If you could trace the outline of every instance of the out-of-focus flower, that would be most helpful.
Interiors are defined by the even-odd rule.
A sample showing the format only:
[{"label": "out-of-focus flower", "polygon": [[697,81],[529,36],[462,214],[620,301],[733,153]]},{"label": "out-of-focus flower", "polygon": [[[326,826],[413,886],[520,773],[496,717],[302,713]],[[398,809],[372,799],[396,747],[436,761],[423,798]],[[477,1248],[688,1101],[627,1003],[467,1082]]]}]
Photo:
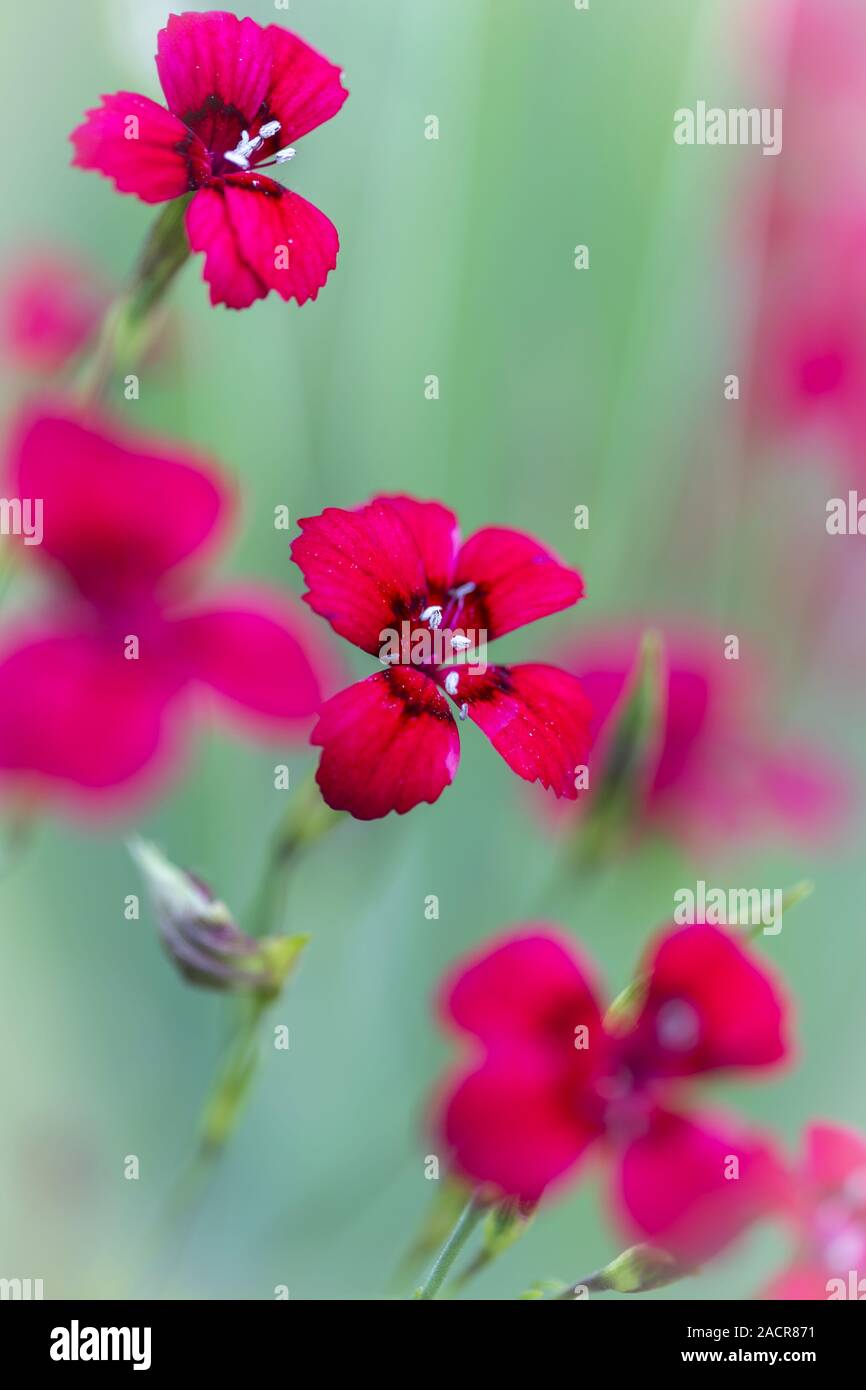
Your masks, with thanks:
[{"label": "out-of-focus flower", "polygon": [[39,254],[24,254],[14,257],[14,269],[5,277],[0,296],[0,329],[5,356],[21,368],[47,373],[56,370],[82,351],[93,339],[110,299],[108,288],[88,266],[70,256],[47,251]]},{"label": "out-of-focus flower", "polygon": [[528,781],[539,781],[559,797],[575,798],[575,768],[587,757],[590,710],[576,677],[550,665],[483,666],[467,654],[486,648],[487,641],[577,603],[583,592],[583,579],[528,535],[500,528],[481,529],[460,545],[456,517],[443,505],[402,496],[382,496],[355,511],[330,508],[317,517],[303,519],[291,552],[308,585],[305,601],[343,637],[383,661],[387,668],[342,691],[324,704],[311,740],[323,749],[317,780],[327,804],[365,820],[408,811],[423,801],[434,802],[453,779],[459,761],[460,741],[447,696],[480,727],[513,771]]},{"label": "out-of-focus flower", "polygon": [[227,907],[202,882],[173,864],[153,845],[136,838],[129,847],[152,897],[161,940],[168,955],[187,982],[207,988],[253,994],[267,1000],[278,995],[308,939],[304,936],[250,937],[239,928]]},{"label": "out-of-focus flower", "polygon": [[290,144],[338,113],[349,92],[341,84],[341,70],[289,31],[223,12],[173,14],[158,35],[157,69],[168,110],[146,96],[125,92],[102,97],[102,106],[87,112],[87,120],[72,133],[76,166],[97,171],[112,179],[120,191],[132,193],[150,204],[194,194],[186,212],[186,231],[192,250],[205,254],[204,274],[212,302],[240,310],[274,290],[285,300],[314,300],[336,263],[340,239],[328,218],[312,204],[260,172],[263,167],[286,162],[295,153]]},{"label": "out-of-focus flower", "polygon": [[21,555],[43,566],[54,580],[54,599],[42,616],[23,619],[6,632],[0,650],[0,777],[24,795],[52,795],[103,810],[109,794],[139,796],[176,761],[186,745],[195,693],[206,690],[253,731],[273,736],[297,732],[319,705],[319,684],[303,617],[270,591],[244,588],[196,602],[190,565],[200,565],[228,519],[229,496],[216,471],[183,451],[63,413],[33,409],[20,416],[14,431],[6,480],[6,493],[42,515],[41,544],[21,544]]},{"label": "out-of-focus flower", "polygon": [[842,458],[859,473],[866,457],[866,204],[840,212],[815,214],[790,237],[777,238],[768,257],[755,331],[752,372],[748,397],[751,412],[760,431],[801,456],[826,457],[828,450]]},{"label": "out-of-focus flower", "polygon": [[[779,739],[761,697],[762,682],[745,656],[729,660],[724,657],[724,637],[703,630],[655,625],[663,635],[665,668],[662,731],[642,786],[642,822],[682,840],[704,844],[720,837],[751,835],[762,829],[812,839],[837,830],[848,800],[845,780],[830,760],[819,756],[811,742]],[[579,677],[593,710],[594,770],[604,768],[606,744],[614,721],[612,717],[633,671],[639,650],[640,629],[628,626],[588,637],[569,652],[567,665]]]},{"label": "out-of-focus flower", "polygon": [[764,1293],[765,1298],[781,1300],[863,1299],[866,1295],[866,1138],[856,1132],[827,1124],[812,1124],[805,1132],[805,1155],[793,1178],[792,1212],[797,1233],[797,1250],[791,1265],[771,1283]]},{"label": "out-of-focus flower", "polygon": [[866,456],[866,410],[863,405],[866,382],[866,197],[866,13],[858,0],[785,0],[767,9],[768,58],[780,69],[781,90],[776,103],[784,109],[784,158],[762,173],[770,181],[748,235],[761,246],[752,359],[745,386],[752,424],[767,442],[785,447],[796,456],[826,458],[829,450],[859,474]]},{"label": "out-of-focus flower", "polygon": [[474,1060],[449,1081],[439,1107],[439,1129],[458,1173],[506,1194],[533,1200],[575,1177],[589,1151],[602,1149],[610,1167],[613,1211],[625,1230],[662,1247],[685,1265],[705,1260],[778,1203],[781,1167],[769,1143],[726,1119],[700,1112],[690,1116],[671,1101],[684,1080],[712,1072],[767,1069],[787,1057],[786,1004],[773,976],[742,941],[713,927],[699,925],[663,931],[648,951],[637,1011],[603,1019],[592,974],[571,944],[544,926],[529,926],[499,940],[457,967],[445,984],[440,1001],[443,1021],[474,1039]]},{"label": "out-of-focus flower", "polygon": [[777,72],[783,86],[776,101],[784,107],[784,157],[773,171],[776,196],[776,230],[790,230],[802,214],[820,213],[822,207],[861,203],[866,161],[861,138],[866,126],[866,11],[859,0],[777,0],[760,16],[767,36],[762,46],[770,74]]}]

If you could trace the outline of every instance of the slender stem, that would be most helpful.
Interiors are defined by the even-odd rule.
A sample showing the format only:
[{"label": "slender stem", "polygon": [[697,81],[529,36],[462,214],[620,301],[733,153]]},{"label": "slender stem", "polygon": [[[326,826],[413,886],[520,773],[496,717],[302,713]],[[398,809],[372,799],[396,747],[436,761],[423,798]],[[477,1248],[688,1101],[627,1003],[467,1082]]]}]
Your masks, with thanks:
[{"label": "slender stem", "polygon": [[252,937],[261,937],[279,929],[284,914],[289,873],[300,853],[313,844],[344,817],[342,813],[331,810],[323,800],[311,775],[293,796],[279,823],[271,841],[263,873],[245,922],[246,929]]},{"label": "slender stem", "polygon": [[259,1033],[261,1021],[270,1001],[258,997],[244,1001],[242,1013],[225,1050],[213,1085],[206,1100],[202,1113],[200,1135],[200,1150],[203,1157],[214,1157],[222,1150],[235,1128],[259,1061]]},{"label": "slender stem", "polygon": [[[284,914],[289,872],[301,851],[326,833],[342,817],[326,807],[311,777],[293,797],[281,820],[271,844],[260,883],[244,923],[249,934],[260,939],[280,931]],[[242,1000],[241,1009],[202,1112],[201,1129],[201,1147],[204,1154],[212,1156],[221,1151],[234,1131],[259,1061],[259,1036],[261,1021],[272,999],[257,995]]]},{"label": "slender stem", "polygon": [[138,359],[150,345],[153,312],[165,295],[175,276],[191,254],[184,221],[189,196],[174,199],[167,203],[150,230],[137,265],[126,288],[109,307],[104,318],[99,338],[81,379],[81,394],[85,404],[92,405],[105,395],[114,372]]},{"label": "slender stem", "polygon": [[469,1238],[490,1205],[482,1200],[476,1192],[470,1199],[465,1206],[440,1252],[426,1280],[414,1297],[419,1300],[431,1300],[436,1298],[452,1266]]}]

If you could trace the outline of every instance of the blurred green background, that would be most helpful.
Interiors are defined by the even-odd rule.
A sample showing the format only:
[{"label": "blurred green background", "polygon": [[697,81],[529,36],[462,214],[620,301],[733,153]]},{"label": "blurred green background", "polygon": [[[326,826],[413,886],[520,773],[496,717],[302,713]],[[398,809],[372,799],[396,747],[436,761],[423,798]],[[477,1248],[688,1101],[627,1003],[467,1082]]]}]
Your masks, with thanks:
[{"label": "blurred green background", "polygon": [[[756,149],[678,150],[671,138],[673,109],[696,102],[771,104],[772,75],[762,70],[753,0],[594,0],[586,13],[563,0],[292,0],[288,13],[256,0],[239,12],[290,26],[344,67],[351,96],[339,118],[302,140],[286,180],[328,213],[341,232],[341,261],[318,301],[299,310],[272,298],[239,315],[210,308],[195,260],[175,288],[180,357],[169,372],[143,369],[140,401],[116,404],[130,425],[182,437],[211,452],[240,481],[244,528],[225,568],[300,590],[272,507],[285,502],[294,518],[398,488],[449,503],[465,528],[504,523],[535,533],[583,571],[589,597],[574,611],[508,639],[502,652],[539,656],[613,616],[687,611],[739,634],[781,673],[783,697],[773,724],[794,722],[863,773],[862,698],[827,655],[803,646],[797,603],[778,580],[779,544],[794,544],[803,520],[804,484],[759,483],[744,508],[742,424],[720,388],[749,330],[748,264],[736,247],[736,206],[746,184],[774,172]],[[271,1020],[290,1024],[290,1052],[269,1050],[243,1124],[182,1240],[154,1250],[154,1231],[166,1197],[193,1144],[196,1118],[226,1032],[226,1001],[183,986],[160,950],[148,907],[138,923],[123,919],[124,896],[141,890],[119,827],[96,832],[48,820],[0,884],[0,1088],[0,1275],[43,1278],[46,1297],[271,1298],[278,1283],[299,1299],[379,1298],[426,1210],[424,1104],[449,1053],[429,1008],[441,969],[475,943],[542,910],[565,923],[596,957],[611,990],[626,984],[646,934],[671,915],[674,887],[695,882],[785,884],[811,874],[818,891],[766,945],[796,996],[801,1058],[788,1074],[753,1087],[713,1088],[792,1142],[811,1115],[866,1125],[864,872],[857,827],[830,858],[755,847],[699,865],[650,844],[600,877],[547,891],[558,849],[539,801],[467,725],[459,776],[438,804],[401,819],[343,824],[301,861],[290,888],[287,927],[314,935],[299,974]],[[152,55],[168,8],[157,0],[44,0],[37,6],[4,6],[0,23],[5,129],[0,239],[7,268],[34,242],[82,252],[118,281],[129,270],[155,211],[69,165],[68,133],[101,93],[125,88],[160,97]],[[274,751],[212,735],[198,741],[182,783],[135,825],[242,912],[285,797],[273,789]],[[473,1287],[469,1297],[513,1297],[538,1277],[577,1278],[611,1258],[624,1243],[605,1221],[599,1175],[591,1172]],[[656,1297],[750,1297],[785,1248],[775,1232],[758,1231],[702,1275]],[[295,784],[315,765],[310,751],[287,750]],[[322,639],[348,663],[357,655],[321,624]],[[590,531],[573,529],[577,503],[591,507]],[[123,1179],[125,1155],[139,1155],[140,1181]],[[590,270],[573,269],[576,244],[590,246]],[[440,400],[425,400],[424,377],[440,376]],[[439,895],[440,920],[425,921],[424,898]],[[440,118],[439,141],[423,138],[428,114]],[[862,637],[862,613],[850,615],[850,644]],[[7,411],[21,383],[4,386]]]}]

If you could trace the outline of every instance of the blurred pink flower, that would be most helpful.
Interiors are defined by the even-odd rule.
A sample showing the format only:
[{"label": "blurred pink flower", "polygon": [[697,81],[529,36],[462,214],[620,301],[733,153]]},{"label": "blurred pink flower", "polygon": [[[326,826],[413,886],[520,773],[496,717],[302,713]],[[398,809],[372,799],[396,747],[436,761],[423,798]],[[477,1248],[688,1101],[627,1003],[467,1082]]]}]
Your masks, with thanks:
[{"label": "blurred pink flower", "polygon": [[866,477],[866,202],[841,214],[815,216],[792,236],[781,237],[769,256],[756,326],[750,404],[759,427],[787,447],[821,456],[828,448],[847,460],[850,467]]},{"label": "blurred pink flower", "polygon": [[784,111],[784,157],[763,173],[771,178],[754,231],[762,247],[751,366],[746,387],[752,423],[768,441],[825,459],[828,449],[862,475],[866,466],[866,153],[866,11],[859,0],[785,0],[768,10],[770,57],[781,72],[781,91],[775,99]]},{"label": "blurred pink flower", "polygon": [[574,1179],[589,1152],[602,1153],[609,1166],[613,1212],[628,1234],[655,1242],[689,1266],[712,1256],[754,1220],[776,1209],[785,1174],[770,1144],[727,1119],[690,1108],[683,1084],[705,1074],[745,1069],[764,1072],[788,1057],[787,1006],[783,993],[763,961],[737,936],[703,924],[663,930],[651,945],[640,973],[647,986],[633,1017],[612,1022],[603,1017],[593,975],[572,944],[545,925],[530,925],[489,944],[454,969],[442,988],[440,1010],[444,1022],[472,1040],[471,1057],[446,1084],[439,1103],[438,1126],[457,1172],[502,1194],[536,1202],[552,1187]]},{"label": "blurred pink flower", "polygon": [[805,1155],[792,1178],[793,1188],[791,1206],[798,1238],[796,1254],[790,1266],[771,1283],[762,1296],[776,1300],[866,1299],[866,1136],[830,1124],[812,1124],[805,1133]]},{"label": "blurred pink flower", "polygon": [[120,797],[138,799],[176,765],[187,745],[195,692],[208,691],[227,712],[261,735],[297,735],[319,704],[319,679],[303,614],[273,592],[245,587],[195,601],[192,565],[199,571],[227,521],[230,495],[215,470],[181,450],[64,413],[30,410],[16,422],[6,481],[7,495],[42,510],[41,544],[21,543],[21,555],[41,565],[54,581],[54,597],[41,615],[17,621],[0,644],[0,776],[10,791],[38,799],[49,797],[111,813]]},{"label": "blurred pink flower", "polygon": [[84,262],[58,252],[46,251],[36,254],[19,254],[12,257],[12,266],[0,291],[0,332],[5,356],[15,364],[26,369],[46,373],[55,371],[84,349],[94,337],[110,299],[110,290]]},{"label": "blurred pink flower", "polygon": [[857,171],[863,171],[865,157],[859,136],[863,129],[866,106],[866,11],[861,0],[781,0],[767,8],[768,57],[782,76],[786,158],[775,172],[791,200],[801,200],[816,211],[825,201],[814,185],[817,178],[823,186],[823,193],[857,195]]},{"label": "blurred pink flower", "polygon": [[[684,840],[704,844],[719,837],[746,837],[764,829],[810,840],[837,830],[848,802],[847,784],[832,762],[815,751],[813,739],[781,740],[761,689],[763,683],[746,655],[732,661],[724,657],[724,636],[707,631],[647,623],[663,632],[666,674],[664,715],[660,738],[649,768],[644,792],[643,823]],[[590,780],[603,769],[611,716],[636,664],[641,628],[630,625],[588,636],[569,651],[564,664],[578,676],[594,711],[593,730],[595,741]]]}]

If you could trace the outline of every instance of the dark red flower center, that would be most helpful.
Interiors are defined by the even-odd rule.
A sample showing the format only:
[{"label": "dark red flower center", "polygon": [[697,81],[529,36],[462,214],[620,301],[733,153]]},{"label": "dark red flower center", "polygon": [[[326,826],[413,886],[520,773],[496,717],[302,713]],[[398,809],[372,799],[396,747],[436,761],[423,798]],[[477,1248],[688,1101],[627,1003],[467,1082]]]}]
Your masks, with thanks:
[{"label": "dark red flower center", "polygon": [[625,1142],[639,1137],[647,1131],[651,1112],[658,1104],[660,1087],[679,1073],[683,1057],[695,1049],[701,1038],[701,1023],[697,1008],[687,999],[674,997],[665,1000],[643,1020],[639,1028],[613,1041],[611,1066],[597,1082],[595,1089],[602,1108],[604,1128],[617,1140]]},{"label": "dark red flower center", "polygon": [[[280,147],[279,137],[281,122],[271,116],[265,103],[251,122],[235,107],[212,94],[198,111],[186,113],[183,119],[191,131],[178,148],[189,164],[191,187],[198,187],[216,179],[286,162],[294,157],[295,151],[292,147]],[[202,159],[201,144],[205,146],[206,158]]]},{"label": "dark red flower center", "polygon": [[[477,586],[470,581],[443,592],[431,586],[424,594],[416,594],[408,603],[397,599],[392,605],[394,624],[380,633],[380,658],[384,664],[410,666],[429,676],[441,675],[442,670],[463,663],[471,665],[480,651],[482,659],[486,641],[486,631],[474,629],[461,623],[468,596],[477,594]],[[459,701],[459,670],[448,669],[442,682],[447,694]]]}]

